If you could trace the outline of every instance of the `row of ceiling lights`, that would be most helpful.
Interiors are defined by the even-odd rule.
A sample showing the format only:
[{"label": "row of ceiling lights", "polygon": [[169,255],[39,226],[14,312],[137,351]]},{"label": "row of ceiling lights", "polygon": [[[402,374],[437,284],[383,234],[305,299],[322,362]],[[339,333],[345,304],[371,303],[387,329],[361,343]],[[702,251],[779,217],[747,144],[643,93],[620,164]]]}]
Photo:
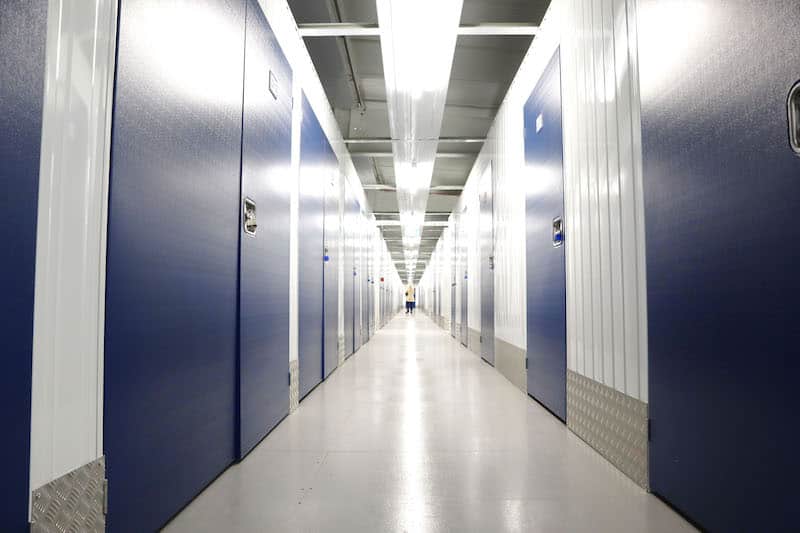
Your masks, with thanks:
[{"label": "row of ceiling lights", "polygon": [[393,147],[397,197],[402,231],[404,260],[409,283],[413,281],[418,259],[427,202],[435,160],[461,14],[463,0],[377,0],[377,7],[390,125]]}]

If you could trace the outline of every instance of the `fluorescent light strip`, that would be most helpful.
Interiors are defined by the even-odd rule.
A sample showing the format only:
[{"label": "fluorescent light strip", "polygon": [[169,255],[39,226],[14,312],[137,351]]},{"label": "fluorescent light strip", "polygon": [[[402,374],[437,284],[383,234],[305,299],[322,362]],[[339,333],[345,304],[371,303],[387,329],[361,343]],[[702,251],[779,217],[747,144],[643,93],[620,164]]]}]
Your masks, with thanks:
[{"label": "fluorescent light strip", "polygon": [[409,273],[409,280],[413,279],[421,233],[437,149],[461,13],[463,0],[377,0],[377,5],[390,125],[393,147],[397,198],[401,219],[404,247],[409,251],[405,258]]}]

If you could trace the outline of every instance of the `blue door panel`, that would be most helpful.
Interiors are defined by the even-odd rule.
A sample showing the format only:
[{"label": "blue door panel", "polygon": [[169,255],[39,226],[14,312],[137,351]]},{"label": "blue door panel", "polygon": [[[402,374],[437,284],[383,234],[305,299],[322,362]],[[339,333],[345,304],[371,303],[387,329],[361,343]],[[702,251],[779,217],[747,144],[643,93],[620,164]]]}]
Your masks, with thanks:
[{"label": "blue door panel", "polygon": [[0,524],[12,531],[22,531],[28,529],[28,496],[30,444],[30,411],[36,235],[45,60],[45,49],[47,18],[47,1],[32,1],[0,2],[0,178],[0,238],[4,248],[3,258],[0,262],[0,277],[3,281],[0,321],[3,343],[3,370],[0,374],[0,424],[4,434],[0,442],[0,451],[6,459],[3,469],[3,481],[0,485]]},{"label": "blue door panel", "polygon": [[326,139],[325,150],[328,170],[326,180],[324,214],[325,218],[324,227],[325,251],[327,258],[324,264],[324,345],[323,351],[325,376],[329,375],[338,365],[338,350],[339,285],[339,266],[341,259],[339,243],[339,177],[338,159]]},{"label": "blue door panel", "polygon": [[298,209],[298,331],[299,392],[301,399],[323,379],[323,282],[325,177],[324,173],[327,139],[304,93],[302,99],[302,115]]},{"label": "blue door panel", "polygon": [[562,420],[566,421],[566,282],[564,245],[554,246],[552,229],[554,218],[563,217],[563,156],[560,72],[560,58],[558,50],[546,68],[524,107],[526,182],[535,182],[535,186],[526,187],[526,221],[527,355],[528,360],[527,381],[527,392]]},{"label": "blue door panel", "polygon": [[325,248],[328,259],[325,263],[325,277],[324,281],[325,303],[324,329],[325,333],[323,354],[325,376],[329,375],[339,363],[339,263],[342,259],[339,244],[339,182],[337,178],[339,171],[339,162],[329,145],[330,175],[328,184],[325,190]]},{"label": "blue door panel", "polygon": [[356,203],[349,185],[346,181],[345,186],[344,225],[344,236],[345,240],[344,247],[344,330],[345,356],[351,355],[354,351],[355,303],[354,299],[356,283],[355,258],[355,242],[353,206]]},{"label": "blue door panel", "polygon": [[[119,37],[112,136],[106,285],[104,443],[109,482],[109,531],[153,531],[162,525],[235,460],[236,410],[237,285],[243,52],[245,8],[243,1],[199,0],[191,3],[157,0],[125,0],[120,4]],[[216,21],[212,49],[207,26],[186,24],[187,19]],[[225,55],[208,53],[220,49],[228,51]]]},{"label": "blue door panel", "polygon": [[[795,482],[800,476],[796,422],[800,401],[795,391],[800,370],[797,304],[800,299],[800,221],[800,160],[789,148],[787,121],[787,94],[800,77],[800,16],[797,1],[708,0],[688,4],[645,0],[640,5],[642,124],[649,333],[650,482],[653,491],[710,531],[789,531],[800,521]],[[665,20],[693,20],[681,36],[682,47],[672,48],[657,39]]]},{"label": "blue door panel", "polygon": [[246,43],[241,185],[243,197],[251,198],[256,204],[258,227],[254,236],[241,231],[240,262],[239,428],[239,459],[245,455],[288,413],[289,403],[288,363],[289,351],[289,265],[290,210],[291,150],[292,71],[257,1],[248,0]]}]

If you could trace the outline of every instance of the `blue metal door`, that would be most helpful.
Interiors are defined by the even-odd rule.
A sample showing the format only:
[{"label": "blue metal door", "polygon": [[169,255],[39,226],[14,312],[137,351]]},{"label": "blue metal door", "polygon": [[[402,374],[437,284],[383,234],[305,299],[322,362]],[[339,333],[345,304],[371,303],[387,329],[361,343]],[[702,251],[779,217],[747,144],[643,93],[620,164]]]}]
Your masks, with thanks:
[{"label": "blue metal door", "polygon": [[361,327],[364,301],[363,286],[366,278],[363,260],[365,251],[363,244],[363,227],[364,219],[359,207],[354,214],[354,223],[353,227],[354,233],[354,260],[356,276],[354,279],[354,317],[353,340],[354,344],[353,351],[356,352],[362,344]]},{"label": "blue metal door", "polygon": [[[709,531],[794,531],[800,519],[795,482],[800,475],[797,447],[797,377],[800,373],[798,315],[800,259],[800,158],[791,148],[788,111],[800,112],[797,92],[790,101],[791,88],[800,80],[800,9],[796,0],[707,0],[700,2],[670,2],[643,0],[640,7],[641,95],[649,337],[650,481],[652,490]],[[672,20],[682,24],[680,46],[674,47],[663,37]],[[796,122],[791,134],[800,133]]]},{"label": "blue metal door", "polygon": [[[461,256],[461,269],[459,273],[461,280],[461,320],[460,343],[466,347],[468,346],[469,332],[469,310],[468,303],[469,299],[468,286],[469,281],[468,276],[469,265],[468,242],[461,242],[460,252]],[[468,220],[467,215],[467,208],[465,207],[460,216],[461,223],[466,225]]]},{"label": "blue metal door", "polygon": [[324,240],[325,244],[324,253],[324,325],[323,370],[326,377],[338,366],[338,358],[339,274],[338,270],[341,259],[339,244],[339,176],[338,161],[326,138],[325,144],[326,160],[325,168],[326,178],[324,215]]},{"label": "blue metal door", "polygon": [[0,240],[4,248],[0,269],[3,285],[2,305],[0,311],[3,345],[3,367],[0,373],[0,427],[5,428],[0,444],[0,451],[6,459],[3,468],[3,481],[0,485],[0,524],[12,531],[28,530],[29,475],[34,287],[36,252],[36,235],[45,60],[45,44],[47,32],[47,2],[0,2],[0,133]]},{"label": "blue metal door", "polygon": [[355,275],[354,246],[354,233],[353,228],[354,220],[352,206],[355,202],[349,183],[345,180],[344,229],[344,278],[343,289],[344,295],[343,310],[345,358],[354,352],[354,327],[355,323],[354,316]]},{"label": "blue metal door", "polygon": [[493,208],[493,171],[491,163],[484,172],[479,181],[479,225],[480,247],[481,319],[480,352],[482,358],[494,366],[494,337],[494,245]]},{"label": "blue metal door", "polygon": [[324,224],[324,208],[326,183],[325,168],[327,139],[304,93],[302,97],[302,113],[298,207],[298,341],[299,395],[302,400],[323,378],[323,308]]},{"label": "blue metal door", "polygon": [[526,240],[527,348],[527,392],[562,420],[566,420],[566,279],[563,233],[563,211],[564,199],[562,121],[560,70],[560,56],[557,50],[524,106],[524,137],[526,172]]},{"label": "blue metal door", "polygon": [[239,410],[240,414],[239,459],[247,454],[288,412],[289,402],[288,363],[289,341],[289,256],[290,194],[286,182],[291,179],[292,71],[257,1],[248,0],[242,153],[242,200],[251,199],[256,205],[257,227],[254,235],[241,230],[240,270]]},{"label": "blue metal door", "polygon": [[457,334],[456,313],[456,305],[457,283],[456,285],[458,262],[457,254],[458,246],[458,224],[456,223],[453,228],[453,240],[449,253],[451,261],[450,268],[450,272],[448,272],[448,278],[450,281],[450,334],[455,339]]},{"label": "blue metal door", "polygon": [[[111,154],[106,290],[105,347],[104,445],[109,483],[109,531],[142,531],[157,530],[237,458],[237,321],[242,103],[245,26],[245,2],[198,0],[191,3],[159,0],[131,0],[120,3],[120,10]],[[209,34],[209,26],[187,24],[187,20],[214,20],[214,27],[227,29]]]}]

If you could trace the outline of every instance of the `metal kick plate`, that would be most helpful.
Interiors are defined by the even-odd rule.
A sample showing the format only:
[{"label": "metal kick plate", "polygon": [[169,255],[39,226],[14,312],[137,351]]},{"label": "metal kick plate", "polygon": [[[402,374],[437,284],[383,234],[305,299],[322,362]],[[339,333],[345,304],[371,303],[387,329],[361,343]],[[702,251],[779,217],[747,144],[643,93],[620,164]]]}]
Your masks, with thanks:
[{"label": "metal kick plate", "polygon": [[648,454],[648,408],[647,404],[605,385],[568,370],[567,375],[567,423],[568,427],[635,482],[645,489],[649,489]]},{"label": "metal kick plate", "polygon": [[105,458],[101,457],[33,491],[31,531],[37,533],[63,533],[104,532],[106,523],[106,499]]}]

